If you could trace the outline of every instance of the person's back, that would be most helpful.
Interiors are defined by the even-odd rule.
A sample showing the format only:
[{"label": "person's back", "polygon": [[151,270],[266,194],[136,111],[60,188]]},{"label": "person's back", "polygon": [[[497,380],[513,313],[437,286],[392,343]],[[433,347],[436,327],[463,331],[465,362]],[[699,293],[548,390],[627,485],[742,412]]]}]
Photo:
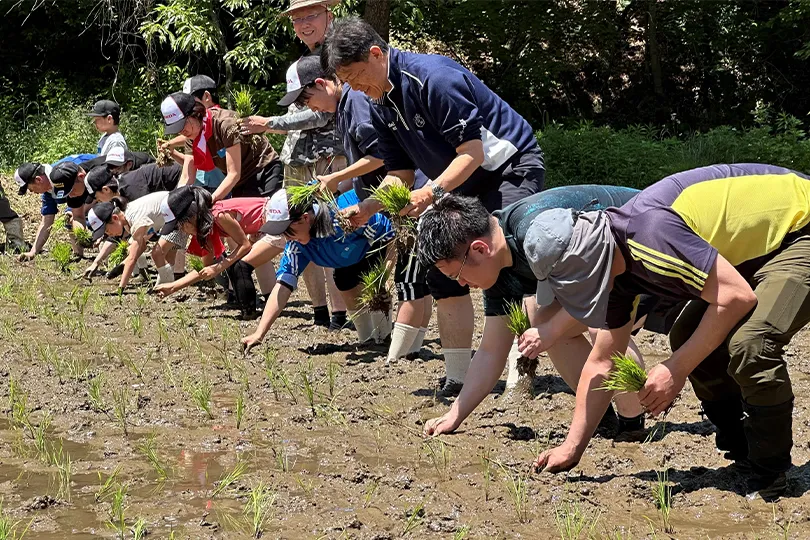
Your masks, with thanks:
[{"label": "person's back", "polygon": [[122,174],[118,179],[119,189],[119,194],[129,201],[134,201],[154,192],[163,191],[171,191],[177,187],[183,168],[177,164],[161,167],[153,163]]}]

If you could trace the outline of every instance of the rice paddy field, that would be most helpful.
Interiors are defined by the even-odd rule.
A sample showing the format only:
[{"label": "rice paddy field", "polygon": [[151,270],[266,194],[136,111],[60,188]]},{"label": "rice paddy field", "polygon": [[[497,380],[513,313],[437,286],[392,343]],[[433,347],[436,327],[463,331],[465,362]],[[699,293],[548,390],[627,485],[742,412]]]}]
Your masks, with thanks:
[{"label": "rice paddy field", "polygon": [[[281,538],[290,539],[497,538],[568,539],[721,538],[810,538],[810,440],[808,334],[804,331],[793,342],[789,355],[796,395],[794,469],[789,473],[790,495],[775,504],[745,498],[740,475],[714,448],[713,427],[701,417],[697,401],[688,386],[663,423],[648,422],[649,432],[639,440],[594,439],[579,466],[565,475],[529,473],[529,465],[539,451],[564,440],[575,398],[542,356],[534,386],[535,399],[517,404],[504,399],[502,381],[455,435],[426,440],[421,435],[423,421],[446,411],[451,402],[435,396],[443,369],[434,321],[419,359],[384,365],[385,346],[357,348],[352,331],[329,332],[312,326],[306,292],[298,291],[262,346],[243,357],[238,339],[256,323],[236,320],[237,311],[225,308],[221,290],[200,287],[163,302],[136,286],[116,296],[116,283],[97,277],[91,284],[77,277],[90,261],[64,262],[47,253],[28,264],[0,255],[0,538],[189,538],[194,539]],[[665,339],[645,333],[639,339],[649,367],[669,354]],[[12,206],[24,216],[29,240],[39,218],[36,200],[12,197]],[[48,243],[49,251],[64,237],[64,230]]]}]

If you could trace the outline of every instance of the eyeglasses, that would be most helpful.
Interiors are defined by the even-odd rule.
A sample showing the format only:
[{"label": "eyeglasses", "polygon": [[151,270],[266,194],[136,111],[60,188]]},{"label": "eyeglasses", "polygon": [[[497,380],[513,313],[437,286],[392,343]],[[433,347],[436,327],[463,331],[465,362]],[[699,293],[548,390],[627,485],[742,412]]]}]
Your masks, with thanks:
[{"label": "eyeglasses", "polygon": [[318,13],[309,15],[304,17],[291,18],[293,25],[298,25],[311,22],[315,20],[319,17],[327,12],[329,10],[325,10]]},{"label": "eyeglasses", "polygon": [[461,267],[460,266],[458,273],[454,276],[449,278],[453,280],[453,281],[457,281],[461,278],[461,274],[465,265],[470,251],[471,245],[470,243],[467,248],[463,257]]}]

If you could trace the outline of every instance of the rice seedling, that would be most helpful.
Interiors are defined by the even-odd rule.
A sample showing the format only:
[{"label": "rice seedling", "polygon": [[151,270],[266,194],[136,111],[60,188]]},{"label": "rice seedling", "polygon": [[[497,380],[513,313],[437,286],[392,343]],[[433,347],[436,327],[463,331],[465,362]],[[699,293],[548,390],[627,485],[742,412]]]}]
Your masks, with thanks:
[{"label": "rice seedling", "polygon": [[116,531],[119,539],[122,540],[125,538],[126,530],[126,519],[125,517],[127,488],[125,484],[117,483],[112,493],[109,514],[108,526]]},{"label": "rice seedling", "polygon": [[656,471],[657,480],[652,484],[652,494],[654,503],[659,512],[661,520],[662,527],[665,533],[670,534],[674,532],[670,519],[671,507],[672,487],[669,483],[668,478],[668,471],[665,469],[661,471]]},{"label": "rice seedling", "polygon": [[10,375],[9,379],[8,396],[9,408],[11,411],[11,420],[12,426],[21,428],[30,425],[30,412],[27,405],[28,394],[21,388],[18,381]]},{"label": "rice seedling", "polygon": [[162,168],[172,164],[174,162],[171,151],[164,143],[168,142],[161,139],[156,139],[156,153],[155,162],[158,167]]},{"label": "rice seedling", "polygon": [[211,495],[212,499],[227,489],[240,479],[247,471],[248,464],[244,460],[238,459],[233,469],[223,475],[216,483],[216,487]]},{"label": "rice seedling", "polygon": [[314,491],[314,480],[310,479],[305,481],[303,477],[304,476],[300,475],[295,477],[295,481],[308,497],[311,497]]},{"label": "rice seedling", "polygon": [[271,385],[275,399],[279,400],[279,390],[284,389],[290,397],[294,403],[297,403],[297,398],[287,372],[275,361],[275,350],[272,357],[265,357],[265,372]]},{"label": "rice seedling", "polygon": [[238,431],[241,427],[242,421],[244,417],[245,411],[244,389],[241,389],[237,397],[235,408],[236,424],[236,428]]},{"label": "rice seedling", "polygon": [[145,520],[139,516],[134,524],[132,528],[133,540],[143,540],[148,533]]},{"label": "rice seedling", "polygon": [[365,492],[364,497],[363,508],[368,508],[373,499],[373,498],[377,491],[380,483],[379,479],[374,479]]},{"label": "rice seedling", "polygon": [[188,255],[187,260],[190,267],[193,271],[200,272],[205,266],[205,265],[201,257],[196,256],[192,255]]},{"label": "rice seedling", "polygon": [[424,505],[426,504],[424,498],[417,506],[412,509],[409,509],[406,513],[407,520],[406,525],[401,536],[406,536],[418,528],[421,524],[425,515]]},{"label": "rice seedling", "polygon": [[50,464],[57,467],[59,485],[56,497],[61,498],[69,502],[71,497],[70,488],[71,488],[72,462],[70,456],[63,448],[63,442],[60,438],[58,445],[53,442],[48,458]]},{"label": "rice seedling", "polygon": [[611,358],[614,364],[614,368],[610,372],[603,384],[598,390],[613,391],[621,393],[627,393],[638,392],[644,387],[647,378],[647,374],[645,370],[637,364],[633,358],[627,355],[619,354],[614,354]]},{"label": "rice seedling", "polygon": [[597,510],[594,516],[590,517],[582,510],[578,504],[573,504],[567,501],[563,504],[554,506],[555,518],[555,523],[561,540],[579,540],[583,532],[587,530],[586,538],[593,538],[595,529],[600,517],[600,512]]},{"label": "rice seedling", "polygon": [[512,470],[501,463],[493,460],[489,460],[499,467],[505,480],[506,488],[511,500],[517,518],[520,523],[526,523],[529,521],[528,488],[527,481],[528,475],[528,471],[523,474],[517,471]]},{"label": "rice seedling", "polygon": [[445,442],[437,438],[431,438],[422,444],[423,453],[427,455],[438,475],[441,480],[447,480],[450,458],[450,451]]},{"label": "rice seedling", "polygon": [[287,193],[289,207],[306,208],[310,207],[316,200],[322,200],[323,194],[322,184],[319,181],[306,184],[294,185],[285,188]]},{"label": "rice seedling", "polygon": [[69,377],[79,382],[86,379],[89,373],[90,364],[88,360],[75,356],[71,356],[61,361],[65,371]]},{"label": "rice seedling", "polygon": [[24,528],[22,528],[23,520],[14,521],[4,513],[2,505],[2,500],[0,500],[0,540],[22,540],[25,536],[34,520],[33,517]]},{"label": "rice seedling", "polygon": [[34,441],[34,447],[40,460],[46,463],[50,462],[50,458],[47,446],[47,442],[46,438],[47,430],[51,423],[52,419],[50,413],[46,412],[39,424],[34,428],[29,425]]},{"label": "rice seedling", "polygon": [[314,418],[316,416],[315,401],[316,392],[307,370],[302,364],[299,369],[299,376],[301,380],[301,386],[302,392]]},{"label": "rice seedling", "polygon": [[190,388],[190,396],[194,404],[207,415],[208,419],[214,420],[211,404],[212,386],[209,380],[203,379]]},{"label": "rice seedling", "polygon": [[66,274],[70,272],[71,265],[72,249],[69,243],[61,242],[57,242],[51,247],[50,254],[60,272]]},{"label": "rice seedling", "polygon": [[108,262],[107,264],[108,268],[113,268],[122,263],[126,258],[128,254],[129,245],[127,241],[121,240],[117,243],[115,248],[108,258]]},{"label": "rice seedling", "polygon": [[295,461],[290,459],[290,454],[286,447],[282,445],[279,447],[273,447],[272,451],[274,455],[274,460],[279,471],[284,472],[290,472],[295,465]]},{"label": "rice seedling", "polygon": [[416,220],[409,216],[400,216],[400,212],[410,204],[411,190],[403,183],[398,181],[388,184],[382,184],[371,190],[370,198],[379,202],[382,207],[383,211],[387,213],[396,232],[396,245],[401,254],[413,248],[416,235]]},{"label": "rice seedling", "polygon": [[134,336],[138,337],[142,337],[143,329],[143,324],[140,312],[134,312],[129,316],[127,320],[129,325],[132,330]]},{"label": "rice seedling", "polygon": [[484,483],[485,502],[489,500],[489,492],[491,484],[495,477],[493,462],[491,458],[491,449],[487,448],[483,451],[480,459],[482,467],[482,471]]},{"label": "rice seedling", "polygon": [[375,265],[366,272],[361,275],[361,290],[358,300],[358,311],[377,312],[381,312],[387,315],[391,309],[392,297],[388,285],[391,275],[391,271],[385,259],[381,258]]},{"label": "rice seedling", "polygon": [[143,311],[146,306],[147,300],[147,293],[148,291],[146,287],[141,286],[137,288],[136,295],[136,308],[139,313]]},{"label": "rice seedling", "polygon": [[9,279],[0,284],[0,298],[8,300],[14,300],[14,281]]},{"label": "rice seedling", "polygon": [[67,230],[68,226],[67,214],[62,213],[56,217],[51,227],[52,231]]},{"label": "rice seedling", "polygon": [[159,341],[161,345],[165,344],[168,351],[169,341],[169,337],[167,327],[167,323],[163,317],[158,317],[157,325],[157,329]]},{"label": "rice seedling", "polygon": [[137,451],[146,458],[156,473],[158,482],[161,483],[165,482],[169,477],[169,470],[165,464],[160,459],[157,453],[157,445],[156,436],[154,433],[147,436],[137,447]]},{"label": "rice seedling", "polygon": [[125,386],[115,389],[112,391],[113,398],[113,407],[114,417],[121,427],[126,437],[128,434],[128,418],[130,395],[129,388]]},{"label": "rice seedling", "polygon": [[73,227],[73,233],[76,243],[82,247],[89,248],[93,246],[93,241],[92,234],[87,228],[83,227]]},{"label": "rice seedling", "polygon": [[470,530],[470,526],[464,525],[456,529],[455,534],[454,532],[453,540],[464,540],[468,537]]},{"label": "rice seedling", "polygon": [[16,341],[16,329],[15,325],[12,321],[2,320],[2,332],[6,340],[11,342]]},{"label": "rice seedling", "polygon": [[146,361],[145,359],[144,364],[140,365],[135,361],[128,351],[122,348],[117,351],[118,358],[122,365],[128,369],[135,377],[139,378],[142,382],[146,382],[144,377],[142,368]]},{"label": "rice seedling", "polygon": [[328,389],[330,397],[335,397],[335,391],[337,378],[340,372],[340,365],[333,361],[330,361],[327,368],[327,373]]},{"label": "rice seedling", "polygon": [[243,512],[249,524],[251,533],[253,538],[260,538],[268,521],[272,515],[272,507],[276,499],[276,495],[269,486],[260,481],[250,490]]},{"label": "rice seedling", "polygon": [[118,475],[120,474],[122,466],[118,464],[107,478],[102,483],[102,472],[97,472],[98,477],[101,484],[96,492],[94,496],[96,502],[102,502],[116,490],[118,485]]}]

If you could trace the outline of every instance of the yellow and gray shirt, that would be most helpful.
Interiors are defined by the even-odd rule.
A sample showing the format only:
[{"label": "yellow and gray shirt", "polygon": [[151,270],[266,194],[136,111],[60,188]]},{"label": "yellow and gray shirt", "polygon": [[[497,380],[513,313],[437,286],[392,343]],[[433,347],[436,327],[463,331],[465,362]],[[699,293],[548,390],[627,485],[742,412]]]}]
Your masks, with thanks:
[{"label": "yellow and gray shirt", "polygon": [[614,237],[627,262],[627,271],[615,279],[608,304],[605,327],[620,328],[632,319],[636,296],[643,293],[674,299],[690,299],[699,297],[718,253],[739,269],[759,266],[780,247],[787,236],[800,230],[810,223],[810,177],[788,169],[764,164],[733,164],[704,167],[674,174],[649,187],[620,208],[607,209]]}]

